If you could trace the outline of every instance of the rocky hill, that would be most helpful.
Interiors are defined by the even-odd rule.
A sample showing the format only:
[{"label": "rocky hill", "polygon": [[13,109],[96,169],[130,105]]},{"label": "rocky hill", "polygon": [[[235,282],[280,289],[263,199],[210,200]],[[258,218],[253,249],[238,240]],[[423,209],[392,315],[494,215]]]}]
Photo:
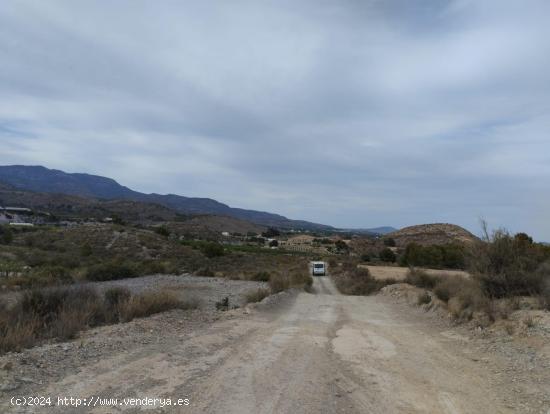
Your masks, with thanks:
[{"label": "rocky hill", "polygon": [[47,213],[54,216],[60,220],[94,219],[100,221],[108,217],[117,217],[125,222],[133,224],[145,224],[170,223],[171,230],[180,235],[190,235],[194,237],[216,239],[221,238],[221,232],[246,234],[250,232],[261,233],[268,228],[250,222],[232,217],[213,215],[183,215],[170,208],[158,204],[127,200],[107,200],[76,196],[72,195],[44,193],[19,190],[0,182],[0,206],[25,207],[30,208],[37,213]]},{"label": "rocky hill", "polygon": [[397,231],[387,234],[387,236],[395,240],[398,247],[404,247],[408,244],[414,242],[423,245],[431,245],[457,243],[471,243],[478,239],[477,237],[465,229],[457,225],[445,223],[436,223],[432,224],[426,224],[407,227]]},{"label": "rocky hill", "polygon": [[62,171],[49,169],[41,166],[30,166],[14,165],[12,166],[0,166],[0,181],[22,190],[46,193],[54,193],[107,200],[120,199],[161,205],[182,214],[206,214],[227,216],[252,222],[260,225],[291,229],[320,230],[332,230],[330,226],[298,220],[292,220],[280,215],[266,212],[230,207],[213,199],[188,197],[172,194],[163,195],[159,194],[146,194],[135,191],[121,185],[112,179],[104,177],[86,174],[70,174]]}]

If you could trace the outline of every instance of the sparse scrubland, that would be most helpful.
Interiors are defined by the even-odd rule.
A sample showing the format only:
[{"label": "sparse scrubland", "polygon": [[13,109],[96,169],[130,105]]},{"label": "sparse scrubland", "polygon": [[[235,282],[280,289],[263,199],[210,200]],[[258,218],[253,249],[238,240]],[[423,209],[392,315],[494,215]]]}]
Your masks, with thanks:
[{"label": "sparse scrubland", "polygon": [[0,259],[0,291],[6,297],[0,297],[0,353],[26,348],[45,341],[72,339],[81,331],[94,326],[123,322],[176,308],[192,308],[198,305],[189,299],[182,300],[172,292],[154,290],[135,294],[121,287],[97,291],[85,282],[105,282],[138,277],[146,275],[191,273],[246,281],[267,282],[267,286],[252,290],[245,295],[246,302],[258,302],[270,294],[293,288],[309,289],[313,282],[307,271],[307,257],[258,248],[240,249],[211,241],[182,242],[171,236],[166,227],[146,228],[118,224],[104,225],[84,225],[66,228],[42,227],[19,229],[2,228]]},{"label": "sparse scrubland", "polygon": [[[521,233],[513,235],[504,230],[499,230],[490,235],[486,231],[483,239],[465,245],[453,244],[438,246],[411,243],[405,249],[400,259],[401,264],[411,265],[404,282],[425,290],[418,294],[417,304],[429,304],[434,296],[448,308],[450,314],[458,321],[468,321],[475,317],[483,318],[491,322],[506,318],[512,311],[517,310],[520,297],[530,297],[536,300],[539,308],[550,310],[550,247],[534,242],[528,235]],[[367,268],[358,268],[355,261],[349,260],[331,270],[338,290],[345,294],[356,295],[365,295],[375,293],[385,286],[397,282],[393,279],[377,280],[371,276]],[[439,275],[433,271],[428,272],[420,268],[412,267],[414,265],[429,267],[464,268],[470,276],[464,276],[443,274]]]},{"label": "sparse scrubland", "polygon": [[[521,233],[513,236],[504,230],[498,230],[477,243],[466,252],[467,265],[470,277],[446,277],[430,275],[421,270],[412,268],[409,272],[406,282],[415,286],[432,291],[435,297],[446,304],[450,313],[455,319],[465,321],[477,316],[482,316],[493,322],[499,319],[505,319],[512,311],[517,310],[520,297],[533,297],[541,309],[550,310],[550,249],[546,246],[534,243],[530,237]],[[418,302],[425,302],[425,296],[422,292]]]},{"label": "sparse scrubland", "polygon": [[46,340],[65,340],[74,338],[81,331],[94,326],[124,322],[173,309],[194,309],[197,305],[194,301],[182,300],[171,292],[146,292],[136,295],[123,288],[114,288],[106,290],[103,295],[93,288],[84,286],[54,287],[24,292],[13,306],[2,305],[0,316],[0,353],[21,350]]}]

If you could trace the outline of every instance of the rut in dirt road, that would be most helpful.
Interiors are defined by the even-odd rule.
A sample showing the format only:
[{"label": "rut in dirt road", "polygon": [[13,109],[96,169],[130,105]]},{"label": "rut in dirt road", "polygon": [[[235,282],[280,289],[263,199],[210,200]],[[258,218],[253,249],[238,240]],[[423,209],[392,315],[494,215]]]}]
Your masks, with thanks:
[{"label": "rut in dirt road", "polygon": [[[190,407],[166,408],[155,412],[260,414],[265,413],[438,413],[505,413],[520,412],[504,405],[509,395],[490,380],[490,374],[470,359],[467,343],[417,319],[382,296],[356,297],[339,295],[329,277],[317,277],[314,281],[314,293],[298,293],[293,300],[270,307],[261,305],[250,314],[240,313],[221,320],[204,329],[173,338],[169,344],[145,346],[137,350],[117,353],[36,391],[42,395],[117,396],[136,396],[190,398]],[[45,409],[40,412],[84,413],[113,413],[113,407],[84,408]],[[119,407],[116,412],[141,412],[139,408]],[[34,412],[24,408],[11,412]]]}]

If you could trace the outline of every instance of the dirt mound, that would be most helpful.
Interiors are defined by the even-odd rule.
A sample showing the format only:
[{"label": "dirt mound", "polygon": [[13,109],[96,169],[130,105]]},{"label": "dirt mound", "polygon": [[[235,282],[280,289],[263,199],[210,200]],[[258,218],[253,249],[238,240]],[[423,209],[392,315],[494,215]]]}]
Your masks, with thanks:
[{"label": "dirt mound", "polygon": [[471,243],[476,241],[477,237],[465,229],[457,225],[444,223],[436,223],[434,224],[426,224],[407,227],[387,235],[387,237],[392,238],[396,241],[397,246],[403,247],[412,242],[422,245],[433,245],[457,243]]}]

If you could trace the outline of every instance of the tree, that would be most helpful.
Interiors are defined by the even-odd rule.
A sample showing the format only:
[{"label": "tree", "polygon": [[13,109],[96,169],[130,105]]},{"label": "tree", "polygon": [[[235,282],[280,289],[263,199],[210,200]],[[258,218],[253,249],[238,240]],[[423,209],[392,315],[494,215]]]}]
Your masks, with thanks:
[{"label": "tree", "polygon": [[279,243],[277,240],[272,240],[269,242],[269,246],[272,247],[278,247]]},{"label": "tree", "polygon": [[338,251],[348,251],[349,249],[348,245],[343,241],[342,240],[338,240],[335,242],[335,246]]},{"label": "tree", "polygon": [[10,244],[13,240],[13,233],[11,229],[7,226],[0,226],[0,244]]},{"label": "tree", "polygon": [[207,257],[210,258],[222,256],[224,255],[224,248],[221,244],[214,242],[205,242],[200,248],[201,252]]},{"label": "tree", "polygon": [[271,238],[275,237],[280,236],[280,231],[277,229],[273,227],[269,227],[266,231],[262,233],[262,236],[266,238]]},{"label": "tree", "polygon": [[384,249],[380,251],[379,256],[382,261],[386,262],[390,262],[392,263],[396,261],[396,256],[394,252],[389,248],[384,248]]}]

